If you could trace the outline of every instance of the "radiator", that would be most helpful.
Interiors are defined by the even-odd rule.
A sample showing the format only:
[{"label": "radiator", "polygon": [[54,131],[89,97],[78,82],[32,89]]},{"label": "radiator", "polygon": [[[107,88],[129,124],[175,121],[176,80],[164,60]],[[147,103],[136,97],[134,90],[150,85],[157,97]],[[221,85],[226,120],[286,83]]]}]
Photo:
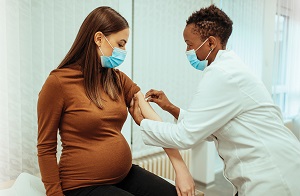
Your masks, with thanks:
[{"label": "radiator", "polygon": [[[159,153],[158,153],[139,158],[135,159],[133,159],[133,164],[139,165],[141,167],[155,174],[174,181],[175,179],[175,173],[172,165],[168,157],[165,152],[161,152]],[[190,168],[191,149],[187,150],[181,150],[180,153],[182,157],[188,168],[189,170]]]}]

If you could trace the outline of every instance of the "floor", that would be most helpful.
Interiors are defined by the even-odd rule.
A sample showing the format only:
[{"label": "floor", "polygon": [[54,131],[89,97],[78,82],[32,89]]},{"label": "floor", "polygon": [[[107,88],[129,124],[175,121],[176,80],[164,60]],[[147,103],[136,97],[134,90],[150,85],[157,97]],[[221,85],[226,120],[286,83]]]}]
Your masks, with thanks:
[{"label": "floor", "polygon": [[222,172],[215,174],[215,183],[212,185],[207,186],[207,187],[200,183],[196,182],[195,181],[196,186],[196,190],[197,189],[203,192],[205,196],[232,196],[233,192],[233,190],[232,186],[224,177]]}]

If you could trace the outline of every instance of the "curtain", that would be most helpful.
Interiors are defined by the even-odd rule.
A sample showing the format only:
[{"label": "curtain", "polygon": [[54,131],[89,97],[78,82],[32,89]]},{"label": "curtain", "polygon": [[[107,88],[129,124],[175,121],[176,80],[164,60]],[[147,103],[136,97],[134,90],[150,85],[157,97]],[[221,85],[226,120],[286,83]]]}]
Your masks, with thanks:
[{"label": "curtain", "polygon": [[264,18],[263,20],[264,12],[264,1],[258,0],[220,0],[220,8],[230,17],[233,22],[233,31],[231,36],[227,44],[227,49],[235,51],[258,77],[262,77],[263,49],[263,32]]},{"label": "curtain", "polygon": [[0,122],[0,182],[15,178],[22,172],[27,172],[33,174],[38,174],[36,142],[37,138],[37,124],[36,107],[38,94],[44,82],[51,70],[56,68],[70,47],[74,40],[80,26],[87,14],[97,7],[104,5],[108,5],[118,10],[118,1],[100,0],[89,1],[57,0],[52,1],[44,0],[0,0],[0,57],[1,61],[0,70],[0,91],[1,95],[0,108],[1,115]]}]

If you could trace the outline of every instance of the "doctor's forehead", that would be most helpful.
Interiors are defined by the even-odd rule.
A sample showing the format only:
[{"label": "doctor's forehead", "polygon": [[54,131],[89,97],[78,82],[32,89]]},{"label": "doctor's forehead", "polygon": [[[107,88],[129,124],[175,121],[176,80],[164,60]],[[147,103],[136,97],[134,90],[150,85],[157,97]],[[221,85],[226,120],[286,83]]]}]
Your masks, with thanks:
[{"label": "doctor's forehead", "polygon": [[186,43],[187,41],[191,42],[199,41],[200,36],[199,29],[194,25],[196,24],[190,24],[186,26],[183,32],[183,36]]}]

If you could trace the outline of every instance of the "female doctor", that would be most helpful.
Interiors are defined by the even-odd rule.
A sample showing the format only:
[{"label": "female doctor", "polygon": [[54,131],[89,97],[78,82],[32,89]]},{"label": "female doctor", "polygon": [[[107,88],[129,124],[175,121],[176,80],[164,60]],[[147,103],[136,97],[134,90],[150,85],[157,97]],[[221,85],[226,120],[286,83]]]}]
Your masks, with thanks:
[{"label": "female doctor", "polygon": [[234,185],[234,194],[252,196],[262,195],[267,196],[295,196],[300,194],[299,178],[300,174],[300,143],[292,133],[284,125],[279,107],[275,106],[268,92],[261,81],[252,74],[237,55],[232,51],[226,51],[226,43],[232,31],[232,22],[226,14],[215,6],[211,5],[192,14],[188,19],[183,34],[187,47],[187,57],[193,67],[203,71],[203,75],[188,109],[184,110],[172,104],[162,91],[151,90],[144,95],[149,102],[154,102],[174,116],[177,120],[176,124],[145,119],[139,108],[139,102],[144,98],[137,94],[134,99],[133,114],[135,122],[141,127],[143,139],[145,144],[170,148],[179,148],[183,149],[190,148],[205,140],[213,140],[220,156],[224,162],[224,176]]}]

